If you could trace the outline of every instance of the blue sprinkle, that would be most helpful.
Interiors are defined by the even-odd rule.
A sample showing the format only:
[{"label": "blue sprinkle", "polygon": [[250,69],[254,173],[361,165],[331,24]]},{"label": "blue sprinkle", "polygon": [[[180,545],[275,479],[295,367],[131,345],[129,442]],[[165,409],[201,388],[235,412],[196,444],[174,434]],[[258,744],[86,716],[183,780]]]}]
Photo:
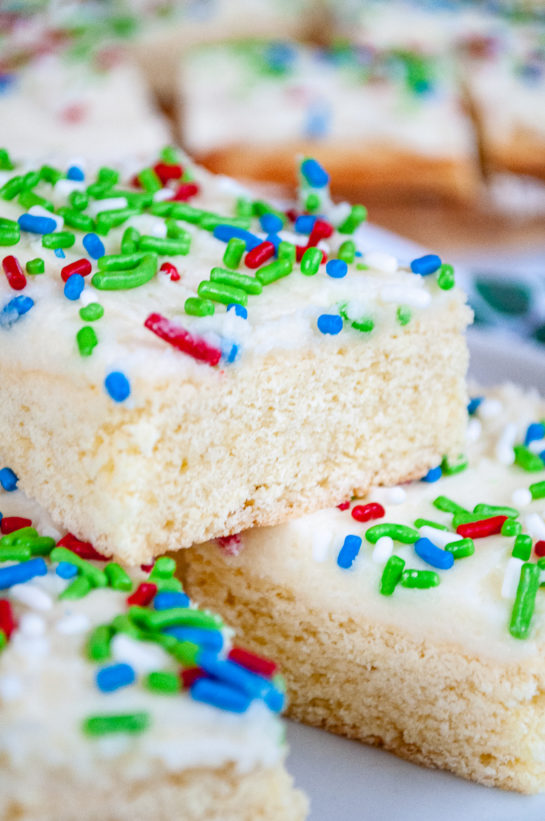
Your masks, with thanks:
[{"label": "blue sprinkle", "polygon": [[225,338],[221,338],[220,342],[222,353],[222,358],[229,364],[235,362],[239,355],[240,351],[239,345]]},{"label": "blue sprinkle", "polygon": [[34,306],[34,302],[30,297],[23,295],[19,295],[10,300],[2,309],[0,312],[0,327],[9,328],[22,316],[26,313]]},{"label": "blue sprinkle", "polygon": [[346,262],[340,259],[330,259],[326,264],[326,272],[330,277],[335,278],[341,278],[345,277],[348,271],[348,266]]},{"label": "blue sprinkle", "polygon": [[281,239],[277,234],[269,233],[269,235],[268,233],[265,241],[270,242],[274,245],[275,249],[275,255],[276,253],[277,255],[279,246],[282,240]]},{"label": "blue sprinkle", "polygon": [[305,136],[310,139],[322,139],[328,135],[331,129],[332,117],[330,106],[323,101],[318,101],[310,104],[306,112],[305,119],[305,123],[303,128]]},{"label": "blue sprinkle", "polygon": [[260,224],[263,231],[267,233],[276,233],[282,230],[283,226],[283,222],[281,218],[277,215],[272,213],[264,213],[260,218]]},{"label": "blue sprinkle", "polygon": [[454,563],[454,557],[452,553],[442,549],[435,545],[432,541],[427,538],[420,538],[414,544],[414,548],[416,553],[423,561],[432,566],[439,569],[448,569],[452,567]]},{"label": "blue sprinkle", "polygon": [[83,245],[90,257],[96,260],[105,255],[105,247],[102,241],[98,235],[94,233],[87,233],[83,238]]},{"label": "blue sprinkle", "polygon": [[343,329],[343,321],[341,316],[337,315],[322,314],[318,317],[317,324],[318,329],[322,334],[337,335]]},{"label": "blue sprinkle", "polygon": [[18,222],[21,229],[28,232],[38,234],[44,234],[53,233],[57,227],[57,222],[52,218],[25,213],[18,218]]},{"label": "blue sprinkle", "polygon": [[306,158],[301,165],[301,173],[309,185],[314,188],[323,188],[329,184],[329,176],[320,164],[314,158]]},{"label": "blue sprinkle", "polygon": [[248,708],[252,700],[249,696],[234,688],[213,680],[205,678],[201,678],[194,683],[190,688],[190,692],[193,699],[234,713],[244,713]]},{"label": "blue sprinkle", "polygon": [[64,287],[64,294],[66,298],[73,301],[78,300],[85,286],[85,281],[82,275],[76,273],[71,275],[66,281]]},{"label": "blue sprinkle", "polygon": [[0,590],[6,589],[18,584],[25,583],[38,576],[45,576],[47,573],[47,565],[41,556],[36,558],[0,569]]},{"label": "blue sprinkle", "polygon": [[524,443],[527,447],[531,442],[535,441],[539,441],[545,437],[545,426],[541,423],[531,423],[528,427],[526,433]]},{"label": "blue sprinkle", "polygon": [[96,683],[98,688],[103,692],[111,692],[135,682],[136,678],[135,671],[129,664],[123,663],[118,663],[101,668],[96,675]]},{"label": "blue sprinkle", "polygon": [[318,217],[310,215],[302,215],[296,218],[294,225],[294,228],[297,233],[306,234],[310,234]]},{"label": "blue sprinkle", "polygon": [[420,480],[429,483],[433,483],[439,480],[442,476],[442,469],[440,465],[427,471],[429,472]]},{"label": "blue sprinkle", "polygon": [[433,254],[429,254],[412,260],[410,266],[413,273],[425,276],[432,274],[439,269],[442,263],[440,256]]},{"label": "blue sprinkle", "polygon": [[467,411],[470,416],[474,415],[480,405],[483,401],[485,397],[479,396],[481,397],[475,397],[471,398],[467,406]]},{"label": "blue sprinkle", "polygon": [[16,490],[18,481],[18,477],[17,476],[12,469],[8,467],[3,467],[5,468],[0,469],[0,486],[7,492],[11,492]]},{"label": "blue sprinkle", "polygon": [[67,172],[67,179],[74,181],[85,181],[85,174],[81,168],[77,166],[73,165],[74,166],[70,166]]},{"label": "blue sprinkle", "polygon": [[60,577],[64,579],[71,579],[75,577],[78,573],[78,567],[74,564],[65,561],[61,561],[58,565],[56,569],[56,574]]},{"label": "blue sprinkle", "polygon": [[7,93],[13,85],[15,85],[16,80],[16,76],[14,74],[0,73],[0,94]]},{"label": "blue sprinkle", "polygon": [[363,540],[358,535],[347,535],[337,557],[337,563],[339,567],[346,570],[351,568],[353,563],[358,555]]},{"label": "blue sprinkle", "polygon": [[59,258],[63,258],[63,259],[67,256],[62,248],[56,248],[54,251],[55,256]]},{"label": "blue sprinkle", "polygon": [[178,607],[188,607],[190,603],[189,597],[184,592],[173,592],[166,591],[162,592],[158,592],[154,598],[153,605],[155,610],[163,610]]},{"label": "blue sprinkle", "polygon": [[221,631],[201,628],[173,626],[168,628],[163,631],[165,634],[173,636],[179,641],[189,641],[198,645],[204,650],[214,652],[218,652],[222,649],[224,641]]},{"label": "blue sprinkle", "polygon": [[220,659],[212,652],[204,650],[198,654],[197,662],[200,667],[212,677],[231,686],[241,690],[252,698],[265,698],[275,686],[266,678],[250,671],[233,661]]},{"label": "blue sprinkle", "polygon": [[247,309],[243,306],[236,303],[230,303],[227,307],[227,311],[234,310],[236,315],[243,318],[243,319],[247,319],[248,314],[247,313]]},{"label": "blue sprinkle", "polygon": [[123,402],[129,397],[131,392],[129,380],[127,378],[122,372],[115,371],[108,374],[104,382],[105,387],[107,392],[114,401],[119,402]]},{"label": "blue sprinkle", "polygon": [[244,229],[235,226],[225,225],[219,225],[214,229],[213,234],[214,237],[226,243],[232,238],[234,237],[242,239],[246,244],[246,250],[249,251],[261,244],[262,240],[254,234]]}]

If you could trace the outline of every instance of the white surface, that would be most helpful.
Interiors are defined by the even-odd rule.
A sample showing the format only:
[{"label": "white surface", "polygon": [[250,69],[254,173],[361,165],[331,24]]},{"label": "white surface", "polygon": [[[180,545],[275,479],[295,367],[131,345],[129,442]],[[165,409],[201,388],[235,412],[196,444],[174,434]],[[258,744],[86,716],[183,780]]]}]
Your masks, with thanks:
[{"label": "white surface", "polygon": [[[477,785],[443,772],[428,770],[401,760],[383,751],[343,739],[318,730],[289,723],[288,736],[291,750],[289,768],[299,787],[305,789],[311,800],[311,821],[420,821],[517,821],[542,821],[545,817],[545,796],[523,796]],[[537,386],[545,394],[545,350],[500,336],[473,330],[470,335],[471,375],[485,385],[508,380],[515,381],[526,386]]]}]

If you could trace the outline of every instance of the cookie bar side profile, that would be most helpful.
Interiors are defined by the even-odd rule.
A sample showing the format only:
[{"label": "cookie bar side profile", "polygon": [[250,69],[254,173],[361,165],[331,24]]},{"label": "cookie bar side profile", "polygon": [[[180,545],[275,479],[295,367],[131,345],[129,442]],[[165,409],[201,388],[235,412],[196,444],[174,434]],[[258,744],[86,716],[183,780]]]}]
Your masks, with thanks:
[{"label": "cookie bar side profile", "polygon": [[545,606],[540,585],[545,528],[541,513],[545,482],[545,465],[529,446],[543,437],[543,399],[508,387],[489,396],[469,424],[470,436],[481,436],[468,446],[469,467],[464,471],[447,473],[436,483],[417,482],[402,487],[378,489],[342,510],[325,511],[282,526],[241,533],[237,541],[208,544],[179,556],[188,589],[229,618],[256,652],[271,653],[281,648],[293,718],[386,749],[422,765],[442,768],[483,784],[528,793],[545,791],[545,723],[543,719]]}]

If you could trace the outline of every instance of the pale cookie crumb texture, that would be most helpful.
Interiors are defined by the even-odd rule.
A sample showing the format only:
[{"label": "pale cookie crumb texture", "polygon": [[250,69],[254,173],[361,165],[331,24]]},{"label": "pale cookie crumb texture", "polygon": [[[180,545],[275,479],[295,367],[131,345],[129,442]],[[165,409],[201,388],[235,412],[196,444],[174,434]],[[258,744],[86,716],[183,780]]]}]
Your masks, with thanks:
[{"label": "pale cookie crumb texture", "polygon": [[[292,718],[384,748],[417,763],[447,770],[483,784],[532,794],[545,789],[545,663],[545,596],[539,585],[543,574],[545,469],[542,457],[544,403],[537,395],[506,386],[481,402],[470,405],[473,415],[467,447],[468,469],[447,472],[435,483],[415,482],[394,492],[379,488],[347,510],[323,511],[282,526],[241,534],[237,557],[212,543],[180,555],[188,589],[205,604],[212,605],[235,625],[253,650],[281,657],[287,681]],[[376,526],[393,524],[416,530],[412,545],[396,540],[378,547]],[[371,502],[384,508],[383,516],[361,523],[361,509]],[[491,535],[478,537],[472,519],[487,520]],[[347,534],[363,542],[347,560]],[[396,580],[386,580],[396,564],[400,569]]]}]

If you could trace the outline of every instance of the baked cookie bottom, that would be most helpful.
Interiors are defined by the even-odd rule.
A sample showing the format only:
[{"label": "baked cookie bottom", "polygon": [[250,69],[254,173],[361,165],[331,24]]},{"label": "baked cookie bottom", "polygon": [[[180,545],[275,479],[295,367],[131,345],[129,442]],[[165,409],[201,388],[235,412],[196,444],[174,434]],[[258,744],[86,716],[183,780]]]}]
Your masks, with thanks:
[{"label": "baked cookie bottom", "polygon": [[540,134],[523,129],[517,129],[515,134],[511,135],[509,139],[503,139],[497,134],[493,132],[484,136],[484,142],[485,162],[490,169],[537,177],[545,181],[545,134]]}]

